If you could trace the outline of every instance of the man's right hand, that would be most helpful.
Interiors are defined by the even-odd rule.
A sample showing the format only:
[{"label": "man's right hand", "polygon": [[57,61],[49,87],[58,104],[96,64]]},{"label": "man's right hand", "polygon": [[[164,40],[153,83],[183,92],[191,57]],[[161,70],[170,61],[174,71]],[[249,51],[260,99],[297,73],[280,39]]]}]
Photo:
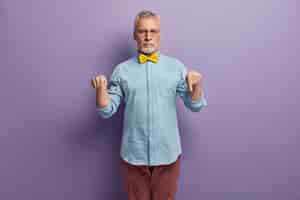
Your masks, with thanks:
[{"label": "man's right hand", "polygon": [[107,80],[105,76],[100,74],[101,75],[96,75],[96,77],[91,79],[91,84],[93,88],[102,90],[107,88]]},{"label": "man's right hand", "polygon": [[107,80],[105,76],[100,74],[101,75],[96,75],[96,77],[91,79],[91,83],[92,87],[96,89],[96,105],[100,107],[104,107],[108,105],[110,100],[110,98],[107,91]]}]

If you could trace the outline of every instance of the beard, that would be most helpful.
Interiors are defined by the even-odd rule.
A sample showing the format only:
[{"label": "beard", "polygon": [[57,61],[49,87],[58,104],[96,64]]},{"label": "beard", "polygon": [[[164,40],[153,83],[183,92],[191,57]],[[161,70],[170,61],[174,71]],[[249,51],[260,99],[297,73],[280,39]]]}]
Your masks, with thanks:
[{"label": "beard", "polygon": [[154,52],[155,50],[155,48],[153,47],[143,47],[139,50],[142,52],[146,54],[150,54]]}]

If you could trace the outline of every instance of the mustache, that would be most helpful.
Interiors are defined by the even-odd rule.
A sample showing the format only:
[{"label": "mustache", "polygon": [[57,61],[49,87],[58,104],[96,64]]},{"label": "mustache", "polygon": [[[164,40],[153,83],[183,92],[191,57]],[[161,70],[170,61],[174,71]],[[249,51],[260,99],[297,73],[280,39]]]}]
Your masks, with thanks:
[{"label": "mustache", "polygon": [[145,45],[154,45],[154,43],[144,42],[144,43],[141,44]]},{"label": "mustache", "polygon": [[142,43],[143,46],[154,46],[156,44],[152,43]]}]

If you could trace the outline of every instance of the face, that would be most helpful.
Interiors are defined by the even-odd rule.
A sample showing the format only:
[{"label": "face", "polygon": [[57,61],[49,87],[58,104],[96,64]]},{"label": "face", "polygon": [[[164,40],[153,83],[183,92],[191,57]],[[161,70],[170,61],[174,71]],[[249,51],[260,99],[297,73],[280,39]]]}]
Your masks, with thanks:
[{"label": "face", "polygon": [[138,23],[136,27],[136,29],[134,33],[134,39],[137,43],[138,50],[148,55],[153,53],[154,52],[158,51],[160,44],[160,22],[158,18],[154,17],[147,17],[145,18],[141,18]]}]

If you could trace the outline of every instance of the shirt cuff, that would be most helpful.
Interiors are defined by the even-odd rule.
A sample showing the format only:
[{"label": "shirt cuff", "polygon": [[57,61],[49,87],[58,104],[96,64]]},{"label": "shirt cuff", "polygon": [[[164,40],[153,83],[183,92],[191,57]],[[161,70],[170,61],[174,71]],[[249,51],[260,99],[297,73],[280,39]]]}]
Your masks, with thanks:
[{"label": "shirt cuff", "polygon": [[96,109],[96,111],[107,112],[111,109],[110,108],[111,101],[109,101],[108,105],[107,105],[104,107],[97,106]]},{"label": "shirt cuff", "polygon": [[200,98],[196,100],[192,100],[192,98],[190,94],[188,94],[188,97],[193,104],[201,104],[205,106],[207,105],[207,102],[204,96],[204,94],[203,90],[202,90]]}]

